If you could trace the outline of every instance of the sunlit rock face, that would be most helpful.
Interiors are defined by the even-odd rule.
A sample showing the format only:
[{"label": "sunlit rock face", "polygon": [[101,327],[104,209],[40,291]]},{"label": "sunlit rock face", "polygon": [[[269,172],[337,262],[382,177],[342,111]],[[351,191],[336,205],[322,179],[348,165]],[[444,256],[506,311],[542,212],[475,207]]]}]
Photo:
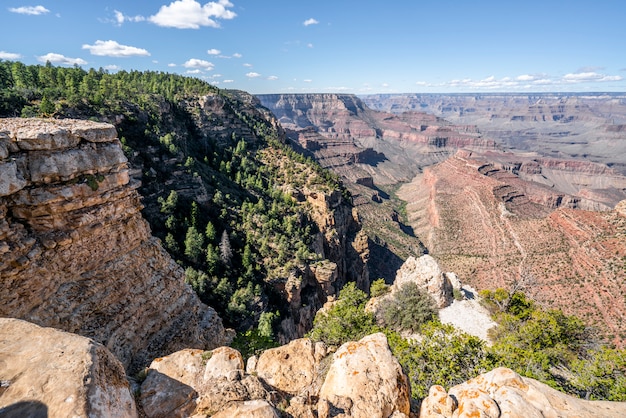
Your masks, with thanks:
[{"label": "sunlit rock face", "polygon": [[148,224],[142,217],[138,185],[129,180],[127,161],[113,125],[78,120],[2,119],[0,125],[0,316],[21,318],[40,325],[49,326],[90,337],[106,346],[127,368],[137,369],[154,357],[186,347],[212,348],[223,344],[227,339],[220,319],[214,310],[202,304],[193,292],[183,281],[183,272],[151,234]]},{"label": "sunlit rock face", "polygon": [[566,418],[623,417],[626,413],[626,402],[587,401],[563,394],[536,380],[520,376],[508,368],[497,368],[452,388],[446,393],[445,389],[438,385],[431,387],[429,395],[422,403],[419,418],[483,417],[559,417]]},{"label": "sunlit rock face", "polygon": [[135,402],[121,364],[106,348],[90,339],[51,328],[44,328],[21,320],[9,318],[0,318],[0,378],[2,385],[0,392],[0,417],[42,417],[113,416],[123,418],[137,417]]}]

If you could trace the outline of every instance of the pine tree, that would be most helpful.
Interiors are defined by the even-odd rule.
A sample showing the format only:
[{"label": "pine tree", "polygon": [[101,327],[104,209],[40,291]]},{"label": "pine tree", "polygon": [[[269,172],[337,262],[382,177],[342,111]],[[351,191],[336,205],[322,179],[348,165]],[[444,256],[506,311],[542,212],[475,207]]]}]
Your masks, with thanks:
[{"label": "pine tree", "polygon": [[193,261],[197,261],[199,256],[202,251],[202,246],[204,241],[204,237],[194,226],[190,226],[187,231],[185,241],[185,255],[192,259]]},{"label": "pine tree", "polygon": [[216,236],[216,231],[214,225],[209,221],[206,226],[205,232],[205,236],[208,242],[212,242],[215,240]]}]

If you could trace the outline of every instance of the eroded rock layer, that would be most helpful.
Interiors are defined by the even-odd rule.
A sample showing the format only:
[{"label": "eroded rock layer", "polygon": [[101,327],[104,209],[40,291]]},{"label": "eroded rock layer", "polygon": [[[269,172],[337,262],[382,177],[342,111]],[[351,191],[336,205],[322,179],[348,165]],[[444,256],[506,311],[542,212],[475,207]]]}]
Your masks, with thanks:
[{"label": "eroded rock layer", "polygon": [[487,168],[483,159],[468,152],[459,152],[454,157],[427,169],[411,183],[403,186],[398,193],[408,202],[407,211],[412,225],[443,269],[456,272],[462,281],[479,289],[509,287],[514,282],[526,282],[525,291],[532,297],[552,308],[561,308],[568,314],[575,314],[598,326],[602,333],[615,342],[623,342],[626,335],[625,309],[623,301],[626,294],[626,271],[623,266],[626,255],[626,219],[619,210],[598,212],[575,209],[581,198],[562,193],[538,183],[525,182],[508,170],[494,167]]},{"label": "eroded rock layer", "polygon": [[214,310],[201,303],[193,292],[183,281],[183,272],[162,248],[159,241],[151,236],[149,227],[140,214],[141,206],[136,184],[130,181],[126,161],[113,125],[74,120],[4,119],[0,122],[0,231],[0,316],[25,319],[36,324],[58,328],[92,338],[108,347],[127,368],[135,369],[157,356],[187,347],[210,348],[222,345],[227,339],[220,319]]}]

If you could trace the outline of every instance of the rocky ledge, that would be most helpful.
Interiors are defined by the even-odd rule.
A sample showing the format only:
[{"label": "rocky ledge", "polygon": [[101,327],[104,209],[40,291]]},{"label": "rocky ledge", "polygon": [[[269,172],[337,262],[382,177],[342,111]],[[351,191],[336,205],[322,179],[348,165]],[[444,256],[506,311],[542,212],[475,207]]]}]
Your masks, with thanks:
[{"label": "rocky ledge", "polygon": [[183,280],[183,272],[151,234],[148,224],[142,217],[138,185],[130,182],[127,163],[113,125],[77,120],[22,119],[0,119],[0,316],[21,318],[39,325],[57,328],[91,338],[105,346],[131,371],[142,367],[155,357],[187,347],[207,349],[222,345],[228,341],[221,320],[213,309],[202,304]]}]

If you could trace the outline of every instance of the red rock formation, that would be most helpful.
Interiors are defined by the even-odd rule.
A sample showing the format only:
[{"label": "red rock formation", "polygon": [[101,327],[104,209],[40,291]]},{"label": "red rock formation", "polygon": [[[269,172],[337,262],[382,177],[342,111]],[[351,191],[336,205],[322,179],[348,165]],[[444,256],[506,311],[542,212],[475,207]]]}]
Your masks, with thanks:
[{"label": "red rock formation", "polygon": [[626,338],[626,308],[623,302],[626,292],[626,271],[623,266],[626,255],[626,218],[615,211],[593,212],[561,207],[555,210],[554,192],[544,186],[525,183],[508,171],[493,169],[471,153],[460,152],[454,157],[428,169],[412,183],[401,187],[400,195],[409,202],[407,210],[415,230],[444,269],[456,272],[462,281],[480,289],[507,286],[523,277],[534,277],[535,284],[527,291],[550,307],[560,308],[569,314],[576,314],[599,326],[604,335],[618,343]]}]

